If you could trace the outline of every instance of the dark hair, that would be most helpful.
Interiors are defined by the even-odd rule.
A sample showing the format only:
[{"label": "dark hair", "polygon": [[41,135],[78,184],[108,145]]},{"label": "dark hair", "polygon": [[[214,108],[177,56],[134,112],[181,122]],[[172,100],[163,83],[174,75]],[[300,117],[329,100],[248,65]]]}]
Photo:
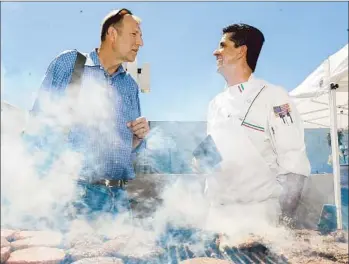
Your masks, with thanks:
[{"label": "dark hair", "polygon": [[223,34],[232,33],[229,39],[235,43],[235,47],[239,47],[243,45],[247,45],[247,64],[254,73],[256,66],[263,44],[265,40],[262,32],[256,28],[252,26],[245,24],[239,23],[241,24],[233,24],[228,26],[223,29]]},{"label": "dark hair", "polygon": [[101,40],[102,42],[105,40],[107,32],[109,27],[118,23],[121,22],[124,16],[124,15],[128,14],[133,15],[131,11],[125,8],[123,8],[119,10],[115,10],[109,13],[104,19],[102,24],[101,35]]}]

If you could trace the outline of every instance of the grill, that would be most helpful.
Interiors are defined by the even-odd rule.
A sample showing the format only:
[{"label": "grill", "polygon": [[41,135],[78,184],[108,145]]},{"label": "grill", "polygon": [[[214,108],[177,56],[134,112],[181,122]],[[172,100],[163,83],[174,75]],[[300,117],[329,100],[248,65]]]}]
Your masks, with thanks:
[{"label": "grill", "polygon": [[247,248],[240,249],[234,248],[227,248],[222,252],[217,251],[219,250],[208,249],[201,253],[195,253],[190,249],[190,245],[180,244],[182,245],[170,245],[164,250],[166,251],[163,255],[154,257],[153,258],[143,259],[127,258],[121,257],[125,264],[177,264],[185,260],[191,259],[197,257],[207,257],[215,259],[220,259],[229,261],[235,264],[252,264],[256,263],[260,264],[264,263],[269,264],[287,264],[289,263],[286,258],[282,256],[278,256],[272,253],[264,246],[260,244],[256,244]]},{"label": "grill", "polygon": [[[193,245],[184,243],[178,244],[173,244],[169,243],[164,249],[164,253],[143,259],[121,256],[116,253],[111,256],[121,258],[125,264],[178,264],[182,261],[198,257],[207,257],[215,259],[227,260],[235,264],[263,264],[261,263],[270,264],[290,264],[284,256],[276,255],[263,245],[258,243],[249,246],[244,248],[233,248],[229,247],[225,248],[223,252],[219,251],[215,246],[209,246],[199,252],[191,249]],[[63,263],[68,264],[74,262],[67,256]]]},{"label": "grill", "polygon": [[168,262],[161,262],[166,263],[176,264],[184,260],[190,259],[196,257],[207,257],[226,260],[232,263],[240,264],[265,263],[275,264],[276,263],[281,264],[288,263],[286,259],[269,253],[267,248],[260,244],[243,249],[231,248],[225,248],[223,252],[219,252],[218,250],[208,249],[202,254],[195,254],[190,250],[188,246],[184,245],[176,246],[169,246],[168,251]]},{"label": "grill", "polygon": [[[160,247],[164,249],[164,253],[145,259],[138,259],[129,257],[117,256],[122,258],[125,264],[177,264],[182,261],[198,257],[206,257],[230,261],[231,263],[238,264],[263,264],[261,263],[270,264],[289,264],[290,262],[283,256],[278,255],[272,252],[266,247],[259,243],[255,243],[243,248],[236,248],[228,247],[224,248],[223,252],[220,251],[212,239],[207,239],[208,242],[204,243],[200,242],[203,238],[195,235],[198,230],[188,229],[187,230],[181,229],[182,230],[169,229],[167,233],[159,242]],[[202,245],[202,250],[198,250],[197,244]]]},{"label": "grill", "polygon": [[[215,238],[210,234],[205,234],[204,237],[200,230],[188,229],[168,229],[163,236],[160,237],[158,241],[158,247],[163,250],[150,256],[144,257],[136,257],[120,255],[120,253],[114,252],[103,256],[108,257],[114,257],[121,258],[125,264],[178,264],[182,261],[202,257],[225,260],[235,264],[252,264],[256,263],[281,264],[289,264],[286,258],[275,254],[262,244],[256,243],[243,248],[226,247],[223,251],[220,251],[212,238]],[[73,258],[68,253],[60,264],[70,264],[74,262]],[[62,245],[62,249],[67,249]]]}]

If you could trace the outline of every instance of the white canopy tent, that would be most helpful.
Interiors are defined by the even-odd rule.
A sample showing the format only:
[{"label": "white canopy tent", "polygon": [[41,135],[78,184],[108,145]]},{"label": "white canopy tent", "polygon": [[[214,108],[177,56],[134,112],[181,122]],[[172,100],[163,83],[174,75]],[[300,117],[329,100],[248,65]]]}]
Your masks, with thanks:
[{"label": "white canopy tent", "polygon": [[339,151],[337,131],[340,129],[348,129],[348,43],[343,48],[328,58],[296,88],[289,93],[294,98],[297,108],[303,119],[305,128],[330,128],[331,134],[334,183],[335,189],[335,201],[337,209],[337,221],[338,229],[342,229],[341,199],[340,176]]}]

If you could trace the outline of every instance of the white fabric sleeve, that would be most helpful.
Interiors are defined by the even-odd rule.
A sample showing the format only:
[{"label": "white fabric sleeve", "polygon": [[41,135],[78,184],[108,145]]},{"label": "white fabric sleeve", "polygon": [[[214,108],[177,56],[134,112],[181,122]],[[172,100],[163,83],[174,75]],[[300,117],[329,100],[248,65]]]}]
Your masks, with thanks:
[{"label": "white fabric sleeve", "polygon": [[289,173],[298,174],[306,176],[309,176],[311,169],[309,160],[306,153],[306,147],[304,137],[304,132],[303,123],[294,103],[287,93],[287,91],[282,88],[274,89],[274,98],[272,101],[272,105],[269,106],[268,125],[271,133],[271,140],[277,156],[277,161],[279,169],[278,175],[288,174]]}]

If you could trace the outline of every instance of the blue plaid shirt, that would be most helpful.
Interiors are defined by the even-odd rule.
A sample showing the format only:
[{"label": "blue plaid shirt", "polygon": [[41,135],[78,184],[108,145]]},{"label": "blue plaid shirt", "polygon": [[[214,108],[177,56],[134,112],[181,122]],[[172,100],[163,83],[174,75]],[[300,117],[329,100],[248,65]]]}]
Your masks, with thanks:
[{"label": "blue plaid shirt", "polygon": [[[68,142],[65,146],[84,155],[83,167],[79,177],[91,180],[108,179],[133,179],[135,176],[133,165],[134,153],[144,146],[144,141],[134,151],[132,148],[133,135],[130,129],[126,126],[127,122],[134,120],[141,116],[139,100],[139,91],[138,86],[134,79],[120,66],[116,73],[110,75],[105,71],[100,63],[96,50],[94,50],[88,54],[84,69],[80,91],[87,87],[92,81],[110,89],[108,99],[111,103],[110,111],[112,119],[106,121],[101,120],[99,128],[104,125],[108,127],[107,132],[102,132],[97,126],[93,128],[81,125],[74,125],[70,131],[68,136]],[[41,94],[48,92],[51,98],[55,98],[64,95],[64,92],[71,79],[77,54],[77,50],[71,50],[62,53],[52,61],[48,68],[40,90]],[[62,135],[56,135],[46,129],[45,136],[40,139],[41,145],[40,147],[50,153],[49,158],[52,164],[53,157],[58,155],[58,149],[62,149],[62,141],[53,139],[62,138]],[[45,112],[40,107],[40,94],[35,103],[32,112],[36,114]],[[89,103],[85,102],[84,107],[89,107]],[[43,138],[51,138],[48,140],[43,140]]]}]

